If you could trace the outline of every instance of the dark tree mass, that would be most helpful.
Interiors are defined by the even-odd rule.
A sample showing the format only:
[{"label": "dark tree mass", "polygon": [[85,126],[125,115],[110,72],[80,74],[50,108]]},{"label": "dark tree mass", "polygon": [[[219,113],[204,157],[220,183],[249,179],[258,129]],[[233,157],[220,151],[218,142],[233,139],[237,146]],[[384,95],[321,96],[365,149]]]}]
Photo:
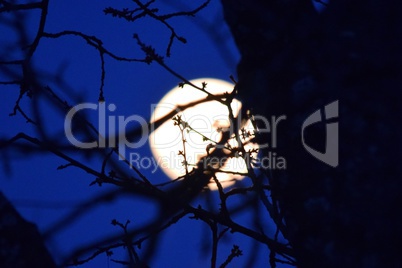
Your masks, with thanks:
[{"label": "dark tree mass", "polygon": [[[402,39],[402,28],[398,20],[402,11],[402,4],[398,1],[331,1],[320,15],[314,11],[310,1],[224,1],[225,16],[242,56],[238,69],[238,93],[254,111],[267,116],[285,114],[287,119],[280,130],[279,144],[275,151],[288,157],[288,167],[286,171],[274,171],[271,178],[272,194],[279,204],[286,227],[286,237],[292,245],[299,267],[400,267],[402,263],[398,243],[402,237],[400,204],[402,204],[401,158],[402,146],[401,137],[402,55],[400,51]],[[339,165],[335,168],[313,159],[302,146],[299,133],[304,119],[315,110],[337,100],[339,101]],[[313,129],[308,134],[311,147],[326,149],[322,145],[322,138],[325,132],[325,120],[322,127]]]},{"label": "dark tree mass", "polygon": [[42,242],[41,236],[35,225],[24,220],[1,192],[0,194],[0,241],[1,245],[0,258],[0,263],[2,267],[28,267],[35,265],[38,267],[56,267],[49,253]]}]

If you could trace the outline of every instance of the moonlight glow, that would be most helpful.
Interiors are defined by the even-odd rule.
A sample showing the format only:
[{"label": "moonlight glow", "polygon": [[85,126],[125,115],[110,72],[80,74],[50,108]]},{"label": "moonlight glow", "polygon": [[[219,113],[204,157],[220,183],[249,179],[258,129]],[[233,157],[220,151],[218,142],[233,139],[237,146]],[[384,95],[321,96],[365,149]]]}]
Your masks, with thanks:
[{"label": "moonlight glow", "polygon": [[[213,141],[219,142],[222,134],[217,129],[229,127],[228,108],[224,105],[216,101],[203,102],[181,111],[176,108],[196,101],[205,100],[207,94],[186,84],[183,88],[175,87],[164,96],[157,105],[154,110],[150,122],[154,122],[171,112],[177,109],[177,115],[181,115],[182,119],[189,124],[194,131],[184,132],[186,159],[190,165],[188,169],[191,171],[193,167],[201,157],[206,156],[206,147]],[[183,137],[179,127],[174,125],[173,120],[168,120],[151,134],[149,140],[152,153],[154,157],[162,169],[172,180],[182,176],[186,173],[183,163],[184,157],[178,154],[179,151],[183,151]],[[209,93],[216,94],[229,93],[233,91],[234,85],[225,81],[211,78],[202,78],[189,81],[201,88],[203,82],[207,83],[206,89]],[[225,165],[220,169],[224,171],[232,171],[240,173],[247,173],[246,165],[244,160],[240,158],[229,158]],[[240,179],[244,176],[219,172],[215,174],[224,187],[229,186]],[[235,118],[241,110],[241,102],[234,98],[231,105]],[[210,189],[217,189],[215,184],[212,180],[209,185]],[[230,145],[237,146],[234,140]],[[252,145],[248,144],[246,149],[250,149]],[[250,123],[246,128],[252,128]],[[206,137],[211,140],[206,140],[202,135]]]}]

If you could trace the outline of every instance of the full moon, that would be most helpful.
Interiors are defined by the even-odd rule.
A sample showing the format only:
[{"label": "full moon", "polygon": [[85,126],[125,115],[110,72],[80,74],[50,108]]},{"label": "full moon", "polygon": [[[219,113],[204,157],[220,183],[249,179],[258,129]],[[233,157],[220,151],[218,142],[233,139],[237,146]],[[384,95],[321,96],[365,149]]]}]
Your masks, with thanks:
[{"label": "full moon", "polygon": [[[206,101],[207,94],[187,84],[182,87],[178,86],[169,91],[159,102],[154,108],[151,118],[151,123],[155,122],[172,112],[173,116],[158,127],[150,134],[149,139],[150,148],[155,159],[159,166],[170,179],[176,179],[186,174],[186,168],[184,161],[188,163],[187,170],[190,172],[201,158],[207,155],[207,150],[215,142],[219,142],[222,135],[220,130],[230,127],[229,114],[228,107],[217,101]],[[228,187],[244,177],[242,174],[247,173],[247,167],[243,158],[229,158],[216,174],[217,179],[219,180],[223,187]],[[206,85],[205,90],[214,95],[233,92],[234,85],[226,81],[212,78],[201,78],[189,81],[200,88],[205,81]],[[231,104],[231,107],[235,117],[239,114],[241,107],[241,101],[234,99]],[[179,125],[175,125],[172,119],[175,116],[180,116],[183,121],[189,126],[182,130]],[[218,189],[215,183],[212,179],[208,186],[212,190]],[[256,148],[257,145],[247,143],[244,149]],[[232,138],[230,145],[236,148],[237,142]],[[252,124],[248,124],[244,128],[252,128]],[[182,110],[179,107],[187,106],[192,106]]]}]

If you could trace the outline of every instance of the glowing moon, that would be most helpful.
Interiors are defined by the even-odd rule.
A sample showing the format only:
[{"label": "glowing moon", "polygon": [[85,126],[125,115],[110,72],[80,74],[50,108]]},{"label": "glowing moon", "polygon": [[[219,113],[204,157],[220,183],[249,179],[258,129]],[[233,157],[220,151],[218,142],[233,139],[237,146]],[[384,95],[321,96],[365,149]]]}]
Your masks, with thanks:
[{"label": "glowing moon", "polygon": [[[207,155],[207,146],[212,143],[211,141],[219,142],[222,134],[217,129],[229,127],[228,108],[217,101],[213,101],[203,102],[181,111],[176,108],[196,101],[206,100],[207,94],[187,84],[181,88],[177,86],[167,93],[154,108],[151,118],[151,122],[154,122],[175,110],[177,111],[176,115],[181,115],[181,118],[191,127],[190,131],[188,128],[181,132],[179,126],[175,126],[173,120],[168,120],[150,134],[149,141],[152,153],[158,164],[169,178],[175,179],[186,174],[185,167],[183,163],[185,157],[178,152],[184,151],[183,144],[183,137],[186,141],[185,144],[186,160],[189,165],[188,170],[191,171],[193,167],[192,165],[196,165],[199,159]],[[213,95],[233,92],[234,85],[226,81],[210,78],[201,78],[189,81],[195,85],[201,87],[203,82],[207,83],[206,90]],[[245,161],[241,158],[229,158],[221,169],[223,171],[232,171],[240,173],[247,173]],[[240,175],[235,175],[224,172],[217,172],[216,176],[224,188],[235,183],[235,181],[244,178]],[[241,102],[235,99],[230,103],[235,117],[240,113],[241,106]],[[215,190],[218,188],[212,179],[209,188]],[[245,145],[254,149],[256,145],[247,145]],[[237,146],[234,140],[232,146]]]}]

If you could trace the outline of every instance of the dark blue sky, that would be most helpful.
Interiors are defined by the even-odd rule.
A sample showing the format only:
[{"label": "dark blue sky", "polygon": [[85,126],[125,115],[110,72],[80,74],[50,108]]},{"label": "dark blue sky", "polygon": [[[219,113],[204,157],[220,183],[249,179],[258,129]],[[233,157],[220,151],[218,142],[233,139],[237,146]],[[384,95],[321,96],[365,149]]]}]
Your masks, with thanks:
[{"label": "dark blue sky", "polygon": [[[40,230],[45,233],[83,202],[112,189],[112,186],[87,186],[95,178],[73,167],[57,171],[57,167],[66,162],[50,154],[24,155],[12,151],[7,157],[12,158],[11,167],[2,166],[0,183],[1,189],[26,219],[37,224]],[[72,1],[51,1],[45,31],[51,34],[68,29],[99,37],[107,49],[119,56],[138,58],[145,57],[131,35],[138,33],[142,41],[155,47],[158,53],[163,54],[168,44],[169,30],[163,25],[148,18],[131,23],[103,14],[103,9],[108,6],[123,7],[132,5],[132,1]],[[188,79],[211,77],[229,80],[229,75],[235,75],[236,66],[239,56],[227,27],[224,22],[219,1],[214,1],[194,18],[177,18],[170,21],[178,33],[187,39],[187,45],[174,41],[171,57],[165,60],[166,64]],[[97,103],[100,84],[100,64],[99,53],[82,39],[74,36],[67,36],[56,39],[42,38],[32,61],[44,76],[42,80],[55,91],[71,103],[88,102]],[[106,72],[104,94],[107,103],[114,103],[117,108],[114,115],[138,115],[149,119],[152,104],[156,104],[166,92],[181,82],[157,64],[131,63],[118,62],[106,56],[105,61]],[[107,203],[102,203],[89,210],[76,221],[57,232],[46,243],[58,262],[78,246],[93,242],[102,237],[122,231],[109,223],[114,219],[124,222],[129,219],[133,227],[149,221],[156,211],[156,206],[140,199],[126,197]],[[208,267],[210,262],[210,252],[201,252],[199,248],[205,248],[210,240],[209,228],[200,221],[184,219],[166,231],[161,239],[154,262],[150,263],[151,267]],[[5,86],[2,93],[5,100],[0,107],[0,138],[8,138],[20,132],[36,135],[34,128],[20,116],[8,117],[18,95],[18,87]],[[251,240],[238,234],[230,234],[220,245],[218,253],[218,263],[222,263],[228,255],[233,244],[239,244],[245,255],[233,262],[232,267],[241,267],[250,258],[256,258],[255,267],[267,266],[268,250],[260,245],[257,249],[252,246]],[[63,129],[64,115],[42,101],[40,105],[40,115],[48,132],[56,139],[65,139]],[[111,262],[103,254],[82,267],[121,267]],[[34,36],[39,19],[39,11],[27,11],[30,15],[26,23]],[[1,27],[2,51],[6,45],[14,42],[12,31],[6,27]],[[160,170],[154,174],[147,170],[141,170],[151,182],[161,182],[169,180]],[[53,74],[61,72],[68,86],[61,88],[58,84],[46,79],[45,74]],[[171,6],[161,1],[157,4],[161,13],[167,13],[183,5]],[[101,159],[87,159],[83,156],[73,155],[99,170]],[[234,218],[247,225],[252,222],[251,214],[244,213]],[[260,218],[266,234],[274,232],[268,218]],[[147,145],[136,151],[143,156],[152,156]],[[115,251],[113,258],[124,259],[125,255],[122,251]],[[89,112],[89,116],[96,123],[97,113]],[[29,100],[24,100],[23,104],[29,112]],[[191,9],[203,2],[198,1]],[[18,55],[17,51],[7,56]]]}]

